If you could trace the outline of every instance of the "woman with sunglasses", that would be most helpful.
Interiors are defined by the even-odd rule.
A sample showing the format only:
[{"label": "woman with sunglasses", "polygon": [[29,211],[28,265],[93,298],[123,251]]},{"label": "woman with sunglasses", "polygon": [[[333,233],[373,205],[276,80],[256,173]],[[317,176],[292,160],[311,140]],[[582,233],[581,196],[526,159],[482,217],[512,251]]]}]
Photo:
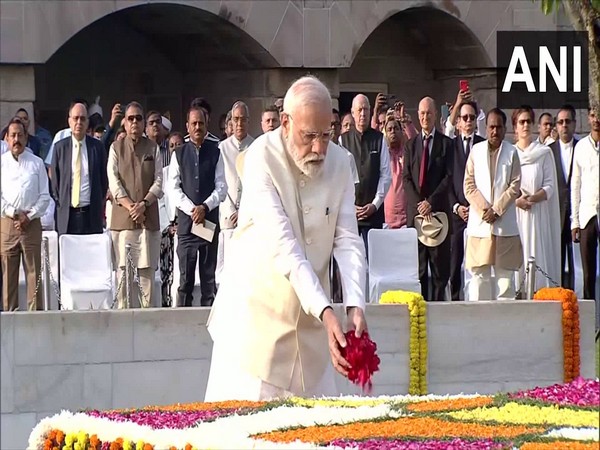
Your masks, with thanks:
[{"label": "woman with sunglasses", "polygon": [[523,106],[514,110],[512,116],[512,122],[515,133],[517,153],[521,164],[521,196],[516,200],[517,212],[517,221],[521,238],[524,255],[524,263],[518,276],[519,280],[517,286],[521,284],[529,258],[534,256],[536,266],[541,269],[547,276],[542,273],[535,276],[536,281],[535,290],[545,287],[552,287],[554,282],[560,284],[560,236],[560,216],[554,157],[551,150],[548,146],[540,144],[533,136],[533,127],[535,116],[533,109],[529,106]]}]

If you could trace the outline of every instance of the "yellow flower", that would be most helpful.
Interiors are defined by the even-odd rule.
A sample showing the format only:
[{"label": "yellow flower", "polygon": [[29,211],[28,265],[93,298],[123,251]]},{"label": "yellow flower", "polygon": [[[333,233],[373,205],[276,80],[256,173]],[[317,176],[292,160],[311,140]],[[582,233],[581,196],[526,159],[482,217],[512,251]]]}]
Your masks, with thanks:
[{"label": "yellow flower", "polygon": [[297,406],[312,407],[348,407],[350,408],[364,406],[376,406],[388,402],[388,400],[373,398],[359,398],[337,399],[313,399],[297,398],[295,397],[288,400]]},{"label": "yellow flower", "polygon": [[501,407],[483,408],[453,412],[448,415],[454,418],[464,420],[487,421],[493,421],[501,423],[526,424],[536,424],[577,427],[592,427],[594,428],[598,426],[598,411],[573,410],[565,408],[560,408],[555,405],[543,406],[524,405],[512,402]]}]

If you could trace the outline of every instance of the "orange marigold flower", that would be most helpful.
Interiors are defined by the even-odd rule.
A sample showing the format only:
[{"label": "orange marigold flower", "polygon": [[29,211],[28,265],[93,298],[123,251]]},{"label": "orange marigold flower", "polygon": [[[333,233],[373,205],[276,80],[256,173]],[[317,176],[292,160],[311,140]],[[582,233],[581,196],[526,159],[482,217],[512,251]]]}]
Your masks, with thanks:
[{"label": "orange marigold flower", "polygon": [[143,450],[154,450],[154,446],[148,443],[145,443],[143,447]]},{"label": "orange marigold flower", "polygon": [[193,448],[191,444],[188,443],[187,445],[186,443],[185,450],[192,450],[192,448]]},{"label": "orange marigold flower", "polygon": [[445,400],[429,401],[418,402],[407,405],[407,410],[417,412],[446,411],[480,407],[490,405],[493,401],[493,397],[477,397],[473,398],[462,398]]},{"label": "orange marigold flower", "polygon": [[65,436],[64,432],[60,431],[62,430],[57,430],[56,435],[56,440],[58,444],[62,444],[64,440]]},{"label": "orange marigold flower", "polygon": [[455,437],[484,438],[513,438],[521,435],[542,433],[545,429],[540,427],[504,425],[494,425],[454,422],[426,417],[403,417],[398,419],[379,422],[355,423],[323,427],[315,426],[298,429],[265,433],[253,437],[273,442],[290,443],[299,440],[303,442],[329,442],[336,439],[351,439],[357,440],[375,437],[390,438],[404,436],[434,438]]}]

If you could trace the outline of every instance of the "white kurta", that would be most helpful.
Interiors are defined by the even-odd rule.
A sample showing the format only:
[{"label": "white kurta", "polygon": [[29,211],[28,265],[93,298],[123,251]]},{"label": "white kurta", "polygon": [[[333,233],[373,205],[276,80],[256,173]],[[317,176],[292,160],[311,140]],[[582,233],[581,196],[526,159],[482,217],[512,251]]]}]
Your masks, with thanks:
[{"label": "white kurta", "polygon": [[[263,143],[267,137],[258,139],[248,151],[243,178],[244,192],[240,209],[240,224],[236,233],[241,233],[235,242],[233,264],[226,264],[209,323],[209,331],[214,342],[210,371],[205,401],[217,401],[235,399],[262,400],[293,395],[311,396],[336,394],[334,371],[331,362],[313,386],[305,388],[302,371],[310,371],[310,361],[301,360],[303,353],[298,353],[295,362],[289,366],[291,375],[289,385],[276,386],[248,372],[241,363],[246,352],[266,352],[271,343],[265,340],[263,348],[249,348],[245,338],[251,329],[256,332],[251,317],[265,305],[257,305],[245,294],[253,291],[256,283],[283,283],[277,279],[259,279],[248,275],[259,264],[274,264],[291,285],[303,309],[309,316],[318,317],[324,308],[331,304],[327,294],[303,246],[315,247],[333,227],[335,238],[330,247],[318,249],[328,257],[333,253],[339,262],[345,294],[344,298],[346,306],[357,306],[364,309],[365,263],[364,245],[358,235],[354,206],[354,186],[348,165],[342,194],[339,190],[339,169],[336,169],[336,183],[327,183],[329,173],[325,172],[313,179],[302,176],[298,177],[284,168],[289,174],[290,190],[296,181],[304,207],[299,212],[304,218],[304,233],[300,235],[294,231],[287,207],[284,193],[278,191],[260,155]],[[269,298],[267,302],[273,309],[267,318],[272,324],[271,330],[264,330],[266,335],[279,326],[280,317],[275,311],[283,305],[284,298]],[[329,197],[333,191],[340,200],[320,209],[307,206],[320,199]],[[344,161],[347,156],[333,155],[341,149],[334,150],[330,148],[332,161]],[[249,230],[244,229],[250,221],[254,223]],[[337,217],[330,220],[328,216],[330,211]],[[323,350],[327,351],[327,341],[323,340]],[[264,258],[265,254],[272,254],[274,259]],[[274,355],[273,364],[278,366],[278,360]],[[303,329],[296,329],[299,336]]]},{"label": "white kurta", "polygon": [[[517,207],[517,218],[524,256],[524,264],[518,275],[518,285],[520,285],[529,257],[533,255],[537,266],[546,272],[552,280],[560,284],[561,278],[560,263],[561,259],[560,246],[561,238],[560,217],[554,157],[549,147],[542,145],[536,139],[524,151],[517,147],[521,165],[521,191],[533,195],[540,189],[544,189],[548,199],[534,204],[529,212]],[[536,283],[535,290],[545,287],[553,287],[552,283],[539,272],[535,275]]]}]

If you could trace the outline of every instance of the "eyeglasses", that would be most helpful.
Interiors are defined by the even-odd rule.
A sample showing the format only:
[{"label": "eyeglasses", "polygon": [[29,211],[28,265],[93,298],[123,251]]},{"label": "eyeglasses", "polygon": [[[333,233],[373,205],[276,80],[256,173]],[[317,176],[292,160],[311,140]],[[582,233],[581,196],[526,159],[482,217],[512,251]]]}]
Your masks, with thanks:
[{"label": "eyeglasses", "polygon": [[135,122],[133,121],[142,122],[143,120],[143,116],[138,114],[139,115],[131,115],[127,117],[127,120],[131,123]]},{"label": "eyeglasses", "polygon": [[242,117],[232,117],[232,119],[231,119],[233,123],[243,123],[248,121],[248,117],[244,117],[246,116]]},{"label": "eyeglasses", "polygon": [[[303,145],[311,145],[318,140],[324,143],[328,143],[330,141],[333,134],[332,131],[314,132],[307,132],[300,130],[299,131],[301,139]],[[288,116],[292,122],[294,118],[289,114]]]},{"label": "eyeglasses", "polygon": [[467,114],[462,116],[461,115],[461,119],[465,122],[471,121],[475,121],[476,117],[475,115],[471,114]]},{"label": "eyeglasses", "polygon": [[[158,119],[152,119],[152,120],[147,121],[148,125],[152,125],[159,124],[161,121]],[[131,119],[130,121],[132,121]]]},{"label": "eyeglasses", "polygon": [[87,117],[85,116],[71,116],[71,119],[75,122],[85,122],[87,121]]},{"label": "eyeglasses", "polygon": [[517,121],[519,125],[530,124],[532,123],[531,119],[522,119]]},{"label": "eyeglasses", "polygon": [[563,126],[561,125],[565,124],[563,125],[568,125],[572,123],[574,121],[570,119],[562,119],[555,122],[557,123],[555,124]]}]

